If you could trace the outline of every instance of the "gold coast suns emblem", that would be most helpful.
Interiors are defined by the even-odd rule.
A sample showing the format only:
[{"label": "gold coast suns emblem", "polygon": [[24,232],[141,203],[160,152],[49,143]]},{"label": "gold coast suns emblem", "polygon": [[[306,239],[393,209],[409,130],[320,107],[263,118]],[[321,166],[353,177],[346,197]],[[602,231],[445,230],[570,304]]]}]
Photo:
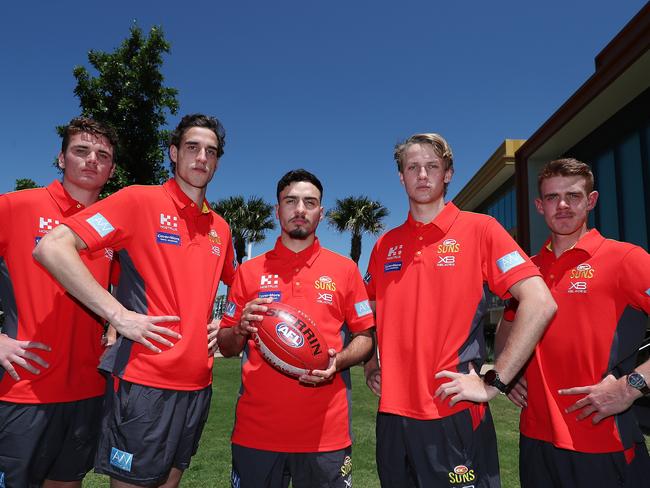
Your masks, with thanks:
[{"label": "gold coast suns emblem", "polygon": [[319,279],[314,281],[314,286],[316,290],[336,291],[336,284],[331,277],[324,275],[319,278]]},{"label": "gold coast suns emblem", "polygon": [[453,471],[448,473],[449,479],[449,483],[453,485],[458,484],[471,482],[476,480],[476,475],[474,470],[469,468],[464,465],[458,465],[453,468]]},{"label": "gold coast suns emblem", "polygon": [[221,245],[221,240],[219,236],[216,231],[217,230],[211,229],[209,232],[208,237],[211,243],[218,245]]},{"label": "gold coast suns emblem", "polygon": [[455,266],[456,262],[456,258],[455,254],[460,251],[460,245],[455,239],[449,238],[450,239],[445,239],[442,243],[438,245],[437,249],[438,257],[437,255],[438,260],[436,264],[439,267],[444,267]]}]

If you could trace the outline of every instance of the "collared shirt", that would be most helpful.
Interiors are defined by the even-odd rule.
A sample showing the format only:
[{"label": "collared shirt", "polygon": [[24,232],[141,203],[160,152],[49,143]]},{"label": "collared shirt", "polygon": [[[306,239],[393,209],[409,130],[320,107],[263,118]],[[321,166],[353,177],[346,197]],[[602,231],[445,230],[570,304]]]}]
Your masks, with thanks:
[{"label": "collared shirt", "polygon": [[[47,187],[13,192],[0,196],[0,293],[5,314],[4,333],[14,339],[41,342],[51,347],[51,352],[36,349],[32,351],[50,364],[49,368],[38,367],[42,373],[35,375],[16,365],[22,380],[16,382],[0,367],[0,401],[35,404],[74,401],[102,395],[106,383],[96,369],[103,349],[101,342],[103,322],[65,292],[63,288],[32,256],[33,249],[41,238],[67,218],[84,209],[83,205],[70,196],[59,181],[55,181]],[[81,259],[102,287],[107,287],[113,253],[111,249],[102,247],[90,252],[81,252]]]},{"label": "collared shirt", "polygon": [[[277,371],[264,360],[256,348],[253,341],[249,339],[242,367],[242,392],[237,404],[236,418],[232,439],[233,443],[257,449],[287,452],[312,452],[337,450],[351,445],[350,431],[349,371],[337,372],[331,382],[315,387],[311,387]],[[321,247],[317,239],[313,245],[298,253],[291,251],[278,239],[273,250],[244,263],[238,271],[230,293],[227,311],[222,320],[221,327],[231,327],[239,322],[242,310],[246,303],[257,297],[269,297],[292,306],[306,313],[315,323],[329,347],[339,351],[344,347],[344,334],[346,330],[356,333],[372,327],[374,322],[360,274],[353,261]]]},{"label": "collared shirt", "polygon": [[[575,246],[556,257],[547,242],[532,260],[538,265],[559,309],[538,345],[526,371],[528,386],[527,407],[522,410],[520,430],[526,436],[552,443],[559,448],[591,453],[623,451],[644,440],[631,410],[606,418],[597,424],[592,424],[591,417],[578,422],[577,416],[581,411],[566,414],[565,410],[584,395],[562,396],[557,393],[559,389],[597,384],[611,371],[617,378],[633,371],[638,348],[644,338],[650,304],[650,255],[639,247],[605,238],[595,228],[581,237]],[[514,320],[514,302],[504,316],[508,320]]]},{"label": "collared shirt", "polygon": [[184,192],[173,178],[161,186],[133,186],[123,189],[64,222],[92,249],[111,245],[119,254],[121,273],[117,297],[126,308],[147,315],[177,315],[181,321],[158,324],[181,333],[182,337],[170,348],[157,344],[164,352],[154,354],[140,344],[121,337],[102,362],[103,368],[128,381],[153,387],[178,390],[199,390],[210,384],[213,359],[207,352],[207,325],[210,321],[216,292],[220,278],[226,285],[231,283],[236,266],[229,227],[222,218],[210,209],[206,201],[199,208]]},{"label": "collared shirt", "polygon": [[366,280],[369,298],[376,301],[377,333],[382,375],[382,392],[379,411],[425,420],[445,417],[470,407],[471,402],[460,402],[451,408],[447,400],[434,399],[434,394],[440,384],[450,380],[433,378],[436,373],[443,370],[467,372],[470,361],[479,369],[484,357],[482,317],[484,313],[484,282],[497,295],[507,298],[509,288],[519,281],[540,273],[508,233],[492,217],[462,211],[448,202],[442,211],[432,222],[425,224],[418,222],[410,215],[405,223],[380,237],[372,251]]}]

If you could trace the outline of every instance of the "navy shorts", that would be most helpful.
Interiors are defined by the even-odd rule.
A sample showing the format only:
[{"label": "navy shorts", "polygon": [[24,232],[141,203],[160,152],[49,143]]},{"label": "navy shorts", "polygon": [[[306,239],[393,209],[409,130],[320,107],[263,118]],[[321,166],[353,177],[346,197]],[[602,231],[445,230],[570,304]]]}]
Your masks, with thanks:
[{"label": "navy shorts", "polygon": [[231,488],[288,488],[290,480],[293,488],[352,488],[352,476],[351,447],[334,451],[322,452],[294,453],[278,452],[254,449],[232,444],[232,459]]},{"label": "navy shorts", "polygon": [[628,454],[631,459],[627,460],[624,451],[609,453],[586,453],[557,448],[551,443],[520,435],[520,456],[519,463],[521,488],[539,488],[554,487],[558,488],[605,487],[638,488],[650,486],[650,460],[645,444],[638,443]]},{"label": "navy shorts", "polygon": [[376,431],[377,444],[376,459],[381,486],[385,488],[426,488],[433,487],[456,488],[471,486],[475,488],[500,487],[499,467],[496,436],[491,415],[487,405],[479,404],[445,418],[430,420],[422,420],[390,414],[378,413]]},{"label": "navy shorts", "polygon": [[57,481],[80,481],[92,467],[100,428],[100,422],[103,400],[102,396],[73,402],[42,404],[19,404],[0,401],[0,480],[5,481],[0,486],[9,488],[14,487],[41,486],[45,479]]},{"label": "navy shorts", "polygon": [[119,380],[117,391],[110,380],[107,390],[100,440],[95,461],[95,471],[107,475],[117,480],[140,486],[156,486],[166,481],[173,466],[183,471],[188,468],[192,456],[196,453],[202,431],[208,416],[212,391],[211,386],[195,391],[183,391],[160,389]]}]

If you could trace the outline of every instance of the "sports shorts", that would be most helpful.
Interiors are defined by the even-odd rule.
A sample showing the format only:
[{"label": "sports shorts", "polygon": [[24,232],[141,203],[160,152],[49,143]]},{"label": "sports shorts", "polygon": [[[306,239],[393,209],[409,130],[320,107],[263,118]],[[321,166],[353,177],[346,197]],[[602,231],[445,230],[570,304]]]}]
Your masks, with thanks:
[{"label": "sports shorts", "polygon": [[161,389],[136,384],[121,380],[115,380],[116,387],[112,381],[108,382],[100,439],[95,460],[95,471],[107,475],[117,480],[140,486],[156,486],[166,481],[172,467],[184,470],[189,468],[191,457],[196,453],[203,428],[208,416],[212,391],[211,386],[195,391],[181,391]]},{"label": "sports shorts", "polygon": [[648,487],[650,483],[650,460],[645,444],[638,443],[627,451],[607,453],[587,453],[557,448],[551,443],[520,435],[520,454],[519,465],[521,488],[540,488],[553,487],[557,488],[608,487],[635,488]]},{"label": "sports shorts", "polygon": [[376,428],[376,454],[377,468],[382,488],[428,488],[432,487],[459,488],[471,486],[475,488],[500,487],[499,467],[496,436],[488,404],[476,404],[467,409],[450,416],[439,419],[421,420],[392,414],[378,413]]},{"label": "sports shorts", "polygon": [[0,402],[0,487],[16,487],[41,486],[45,479],[60,481],[80,481],[92,467],[100,428],[100,422],[103,400],[103,396],[71,402],[43,404],[23,404]]},{"label": "sports shorts", "polygon": [[352,476],[351,447],[333,451],[322,452],[296,453],[278,452],[254,449],[232,443],[232,457],[231,488],[288,488],[290,480],[293,488],[352,488]]}]

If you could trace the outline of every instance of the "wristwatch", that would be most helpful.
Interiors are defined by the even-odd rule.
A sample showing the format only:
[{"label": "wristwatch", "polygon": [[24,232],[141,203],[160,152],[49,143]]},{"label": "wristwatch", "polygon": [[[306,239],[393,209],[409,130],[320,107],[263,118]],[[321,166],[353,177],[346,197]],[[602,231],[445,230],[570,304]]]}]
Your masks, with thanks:
[{"label": "wristwatch", "polygon": [[633,373],[628,374],[627,379],[627,384],[631,387],[635,389],[640,391],[644,396],[650,394],[650,390],[643,375],[635,371],[631,372]]},{"label": "wristwatch", "polygon": [[483,376],[483,380],[487,385],[495,387],[502,393],[507,394],[509,390],[508,385],[504,383],[500,380],[499,374],[496,370],[492,369],[487,371]]}]

